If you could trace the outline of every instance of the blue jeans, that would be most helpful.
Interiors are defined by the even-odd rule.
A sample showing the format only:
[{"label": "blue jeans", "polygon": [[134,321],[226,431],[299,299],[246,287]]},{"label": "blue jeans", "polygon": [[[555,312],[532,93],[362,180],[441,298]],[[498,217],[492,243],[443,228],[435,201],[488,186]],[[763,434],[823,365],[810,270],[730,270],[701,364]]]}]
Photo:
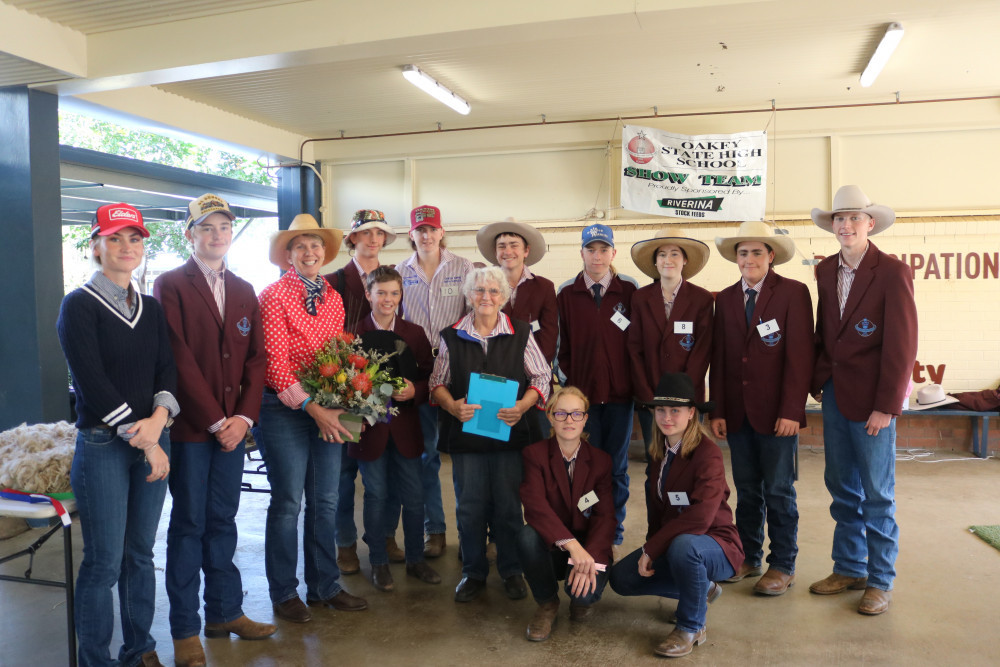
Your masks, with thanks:
[{"label": "blue jeans", "polygon": [[388,557],[386,549],[387,524],[392,524],[386,512],[393,499],[401,499],[404,537],[404,549],[407,563],[416,563],[424,560],[423,549],[423,528],[424,512],[423,487],[421,479],[422,463],[419,457],[410,459],[402,456],[390,437],[385,452],[375,461],[359,461],[364,490],[363,520],[364,524],[364,541],[369,545],[369,559],[372,566],[388,564]]},{"label": "blue jeans", "polygon": [[589,443],[609,454],[612,459],[613,493],[617,523],[615,544],[622,544],[624,529],[623,525],[626,513],[626,505],[629,495],[628,450],[631,437],[633,421],[633,402],[626,403],[610,403],[591,406],[588,412],[589,418],[585,429],[589,434]]},{"label": "blue jeans", "polygon": [[610,574],[610,583],[613,590],[623,596],[653,595],[678,599],[676,614],[678,629],[694,633],[705,627],[707,611],[707,592],[712,581],[721,581],[735,575],[735,570],[727,559],[722,548],[715,539],[707,535],[682,534],[674,538],[665,554],[654,560],[651,566],[655,573],[649,577],[640,576],[638,569],[638,562],[642,554],[642,549],[636,550],[614,565]]},{"label": "blue jeans", "polygon": [[357,531],[354,518],[356,481],[359,469],[358,461],[347,454],[347,446],[343,446],[342,451],[336,519],[336,543],[338,548],[349,547],[355,544],[357,540]]},{"label": "blue jeans", "polygon": [[[150,483],[145,478],[151,472],[143,452],[115,435],[106,427],[82,429],[78,434],[71,472],[71,481],[79,512],[84,548],[75,591],[75,622],[77,631],[79,664],[83,666],[120,664],[126,666],[138,664],[143,654],[155,650],[156,643],[150,633],[155,607],[156,582],[153,560],[153,545],[167,487],[166,479]],[[114,619],[112,589],[117,583],[123,640],[116,662],[110,655]],[[160,447],[169,455],[170,446],[168,429],[164,429],[159,440]]]},{"label": "blue jeans", "polygon": [[489,568],[486,554],[487,530],[488,524],[497,547],[497,571],[503,579],[522,572],[516,551],[516,536],[523,525],[519,489],[524,474],[520,450],[500,452],[452,454],[453,477],[457,495],[457,509],[459,529],[459,541],[463,563],[462,576],[485,581]]},{"label": "blue jeans", "polygon": [[171,472],[168,478],[172,501],[172,507],[167,539],[165,588],[170,602],[169,618],[172,638],[181,639],[198,635],[201,629],[198,597],[201,586],[201,573],[204,572],[205,623],[224,623],[241,618],[243,594],[241,575],[233,561],[237,545],[236,517],[239,507],[245,447],[243,441],[231,452],[224,452],[213,437],[209,442],[171,442]]},{"label": "blue jeans", "polygon": [[797,534],[798,514],[794,484],[794,459],[799,436],[778,436],[755,432],[746,418],[738,431],[726,435],[731,455],[734,484],[737,492],[736,523],[748,564],[760,565],[763,554],[764,524],[766,519],[770,541],[767,561],[771,567],[786,574],[794,574],[797,551]]},{"label": "blue jeans", "polygon": [[305,497],[304,532],[303,536],[304,572],[308,600],[328,599],[340,592],[339,571],[336,561],[335,530],[342,445],[321,440],[316,422],[307,413],[284,406],[274,394],[265,391],[260,418],[261,426],[267,445],[267,475],[271,490],[271,499],[267,512],[265,532],[265,567],[272,603],[278,604],[297,596],[298,533],[297,528],[303,493]]},{"label": "blue jeans", "polygon": [[[419,406],[419,414],[424,443],[422,479],[424,493],[425,531],[428,535],[446,533],[446,527],[442,497],[442,489],[440,477],[441,460],[438,448],[439,429],[438,424],[438,407],[426,403]],[[398,516],[399,512],[390,507],[390,515]],[[395,531],[395,518],[391,527]]]},{"label": "blue jeans", "polygon": [[573,568],[568,563],[569,553],[545,542],[533,527],[526,525],[517,534],[517,545],[520,562],[523,568],[525,578],[537,603],[542,604],[558,599],[558,581],[565,579],[564,589],[574,605],[589,606],[599,601],[608,580],[608,571],[596,573],[596,590],[581,597],[574,596],[571,592],[569,584],[569,575]]},{"label": "blue jeans", "polygon": [[887,591],[892,589],[895,576],[895,562],[898,552],[899,529],[894,517],[895,451],[895,418],[875,436],[868,435],[863,422],[850,421],[842,415],[837,406],[832,379],[824,386],[822,403],[824,432],[825,482],[832,499],[830,511],[835,523],[832,554],[835,573],[851,577],[868,577],[868,586]]}]

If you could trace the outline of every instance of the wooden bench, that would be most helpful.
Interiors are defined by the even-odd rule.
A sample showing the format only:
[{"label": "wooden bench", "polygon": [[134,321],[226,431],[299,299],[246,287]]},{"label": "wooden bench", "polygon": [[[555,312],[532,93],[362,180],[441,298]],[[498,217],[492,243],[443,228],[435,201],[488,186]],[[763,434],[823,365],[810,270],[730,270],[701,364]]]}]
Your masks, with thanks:
[{"label": "wooden bench", "polygon": [[[907,417],[914,416],[961,417],[971,419],[972,433],[972,450],[975,455],[981,458],[988,458],[989,434],[989,421],[991,417],[996,417],[1000,413],[985,411],[974,411],[962,409],[929,409],[925,410],[904,410],[902,415]],[[811,404],[806,407],[806,414],[822,415],[822,406]]]}]

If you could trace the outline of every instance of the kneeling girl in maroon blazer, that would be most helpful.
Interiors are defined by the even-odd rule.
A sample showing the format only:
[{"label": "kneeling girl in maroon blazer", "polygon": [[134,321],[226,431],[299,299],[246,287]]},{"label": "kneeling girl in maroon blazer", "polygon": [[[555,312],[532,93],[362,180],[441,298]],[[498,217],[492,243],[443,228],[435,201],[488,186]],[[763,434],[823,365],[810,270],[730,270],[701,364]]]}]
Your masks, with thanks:
[{"label": "kneeling girl in maroon blazer", "polygon": [[691,653],[694,645],[705,642],[707,605],[722,592],[715,582],[731,577],[744,557],[728,500],[729,494],[721,451],[698,420],[698,411],[710,410],[712,405],[696,403],[694,384],[686,374],[668,373],[662,376],[649,403],[657,426],[649,453],[646,487],[648,527],[646,543],[614,566],[610,575],[611,587],[620,595],[655,595],[677,599],[676,628],[654,651],[663,657],[679,657]]},{"label": "kneeling girl in maroon blazer", "polygon": [[583,440],[589,401],[578,388],[570,386],[557,391],[546,408],[546,415],[552,427],[552,437],[533,444],[523,450],[524,477],[519,490],[527,523],[518,534],[518,552],[526,580],[539,607],[527,630],[527,639],[541,642],[549,636],[559,608],[558,581],[565,578],[565,591],[571,598],[570,620],[581,619],[588,615],[592,604],[599,601],[607,581],[607,571],[612,561],[612,546],[616,525],[612,487],[611,457]]}]

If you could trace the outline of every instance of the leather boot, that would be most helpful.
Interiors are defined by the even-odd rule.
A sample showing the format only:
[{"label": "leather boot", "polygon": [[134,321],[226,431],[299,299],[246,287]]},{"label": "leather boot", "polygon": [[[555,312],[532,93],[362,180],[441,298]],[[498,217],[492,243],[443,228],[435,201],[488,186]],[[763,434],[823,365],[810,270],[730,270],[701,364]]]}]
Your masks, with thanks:
[{"label": "leather boot", "polygon": [[242,639],[249,640],[255,640],[267,638],[276,632],[277,628],[274,624],[255,622],[244,615],[239,618],[226,623],[206,623],[204,629],[205,636],[209,638],[224,637],[229,637],[230,633],[235,634]]},{"label": "leather boot", "polygon": [[360,562],[357,553],[357,544],[356,542],[347,547],[338,547],[337,552],[337,564],[340,570],[341,574],[354,574],[360,571]]},{"label": "leather boot", "polygon": [[436,558],[441,556],[445,550],[446,546],[445,533],[439,533],[437,534],[428,534],[425,540],[424,557],[427,558]]},{"label": "leather boot", "polygon": [[667,657],[682,657],[690,654],[693,650],[693,646],[703,644],[707,638],[706,628],[702,628],[696,633],[691,633],[675,628],[667,637],[654,651],[656,655]]},{"label": "leather boot", "polygon": [[550,636],[552,628],[556,620],[560,603],[558,598],[553,601],[540,604],[532,620],[529,624],[526,631],[526,638],[530,641],[540,642],[545,640]]},{"label": "leather boot", "polygon": [[207,664],[205,654],[202,646],[199,637],[197,635],[178,640],[173,639],[175,665],[178,667],[203,667]]},{"label": "leather boot", "polygon": [[393,534],[386,538],[386,547],[389,563],[405,563],[406,561],[405,553],[398,545]]}]

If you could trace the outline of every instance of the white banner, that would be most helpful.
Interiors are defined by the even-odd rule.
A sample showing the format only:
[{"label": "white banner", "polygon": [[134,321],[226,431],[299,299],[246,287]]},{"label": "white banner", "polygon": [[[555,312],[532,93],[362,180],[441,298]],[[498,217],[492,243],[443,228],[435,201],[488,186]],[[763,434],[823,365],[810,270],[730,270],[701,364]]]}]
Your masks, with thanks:
[{"label": "white banner", "polygon": [[765,133],[758,131],[733,134],[681,135],[650,128],[624,125],[622,139],[622,164],[621,203],[623,208],[638,212],[696,220],[721,221],[763,220],[765,215],[767,160]]}]

